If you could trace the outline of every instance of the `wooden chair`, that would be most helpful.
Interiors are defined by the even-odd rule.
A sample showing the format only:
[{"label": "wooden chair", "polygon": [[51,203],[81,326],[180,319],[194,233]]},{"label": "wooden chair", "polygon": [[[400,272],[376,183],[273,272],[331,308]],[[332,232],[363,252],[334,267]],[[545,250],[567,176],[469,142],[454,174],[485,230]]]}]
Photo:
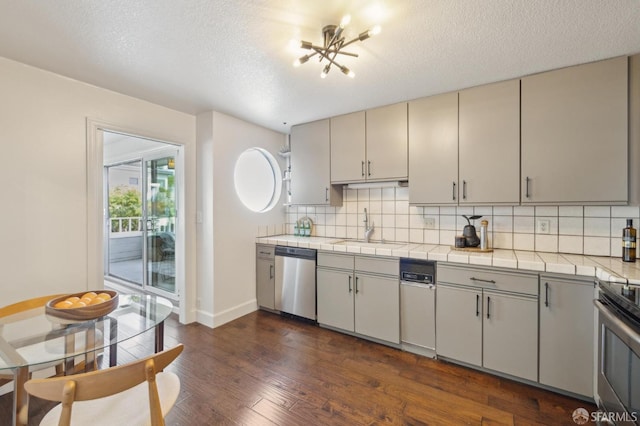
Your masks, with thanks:
[{"label": "wooden chair", "polygon": [[[0,307],[0,331],[4,325],[10,323],[14,320],[22,318],[29,315],[29,311],[43,307],[51,299],[61,296],[60,294],[55,294],[53,295],[43,296],[15,303],[4,307]],[[57,376],[62,374],[62,363],[56,363],[54,364],[48,364],[40,365],[30,368],[29,374],[35,371],[39,371],[50,367],[55,366]],[[0,386],[13,380],[13,374],[0,374]],[[38,315],[40,313],[35,311],[34,315]]]},{"label": "wooden chair", "polygon": [[129,426],[140,425],[165,426],[164,417],[174,405],[180,390],[180,379],[172,372],[159,372],[171,363],[183,350],[183,345],[179,344],[175,347],[139,360],[123,365],[76,375],[43,379],[33,379],[25,382],[25,389],[31,395],[48,400],[62,402],[46,414],[40,425],[57,425],[61,426],[80,425],[125,425]]}]

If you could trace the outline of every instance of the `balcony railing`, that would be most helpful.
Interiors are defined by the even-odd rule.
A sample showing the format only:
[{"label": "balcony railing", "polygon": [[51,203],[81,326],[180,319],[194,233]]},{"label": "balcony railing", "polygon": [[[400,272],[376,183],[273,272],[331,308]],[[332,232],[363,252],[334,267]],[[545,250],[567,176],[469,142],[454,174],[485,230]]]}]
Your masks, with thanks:
[{"label": "balcony railing", "polygon": [[[110,232],[111,236],[123,237],[126,236],[140,235],[143,230],[143,217],[114,217],[110,219]],[[151,232],[175,232],[175,218],[171,217],[153,217],[147,219],[147,230]]]}]

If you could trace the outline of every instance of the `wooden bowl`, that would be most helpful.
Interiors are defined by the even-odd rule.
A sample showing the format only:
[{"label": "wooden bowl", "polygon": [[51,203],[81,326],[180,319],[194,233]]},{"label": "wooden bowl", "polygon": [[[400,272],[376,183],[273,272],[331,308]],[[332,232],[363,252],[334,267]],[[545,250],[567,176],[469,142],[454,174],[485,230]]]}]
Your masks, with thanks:
[{"label": "wooden bowl", "polygon": [[98,304],[82,307],[62,309],[53,307],[59,302],[63,301],[70,297],[80,297],[90,291],[86,291],[57,297],[49,301],[45,306],[45,312],[46,314],[59,319],[73,321],[85,321],[98,318],[106,315],[113,311],[118,305],[119,299],[118,292],[109,290],[95,290],[96,293],[106,293],[110,295],[111,299]]}]

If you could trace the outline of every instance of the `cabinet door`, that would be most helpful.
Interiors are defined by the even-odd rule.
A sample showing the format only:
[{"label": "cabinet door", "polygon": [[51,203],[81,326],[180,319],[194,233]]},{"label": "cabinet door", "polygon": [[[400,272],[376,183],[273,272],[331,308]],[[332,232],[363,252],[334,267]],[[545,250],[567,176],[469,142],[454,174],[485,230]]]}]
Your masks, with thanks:
[{"label": "cabinet door", "polygon": [[431,204],[442,205],[457,204],[458,192],[458,93],[449,93],[420,99],[409,103],[409,181],[409,203],[414,204]]},{"label": "cabinet door", "polygon": [[364,181],[366,173],[365,168],[365,112],[362,111],[331,118],[330,126],[331,168],[331,182],[336,183]]},{"label": "cabinet door", "polygon": [[521,80],[521,89],[522,203],[622,203],[627,201],[628,98],[627,57],[622,57],[609,60],[571,67],[526,77]]},{"label": "cabinet door", "polygon": [[398,278],[387,278],[360,274],[356,274],[355,291],[355,332],[385,341],[400,344],[400,317],[399,282]]},{"label": "cabinet door", "polygon": [[317,311],[318,323],[354,332],[354,286],[352,273],[317,268]]},{"label": "cabinet door", "polygon": [[406,180],[408,176],[408,151],[407,128],[407,103],[400,103],[366,111],[366,180],[400,179]]},{"label": "cabinet door", "polygon": [[330,186],[330,163],[329,120],[327,119],[293,127],[291,131],[291,198],[292,204],[313,204],[318,205],[329,204]]},{"label": "cabinet door", "polygon": [[477,366],[482,366],[482,295],[481,290],[454,287],[438,284],[436,291],[436,355],[453,359]]},{"label": "cabinet door", "polygon": [[532,298],[526,298],[495,293],[485,290],[484,295],[483,342],[483,367],[533,381],[538,379],[538,335],[537,300]]},{"label": "cabinet door", "polygon": [[258,306],[264,307],[270,309],[275,309],[275,283],[274,262],[269,260],[261,259],[257,259],[256,264],[257,299]]},{"label": "cabinet door", "polygon": [[459,175],[461,187],[459,204],[519,204],[520,198],[520,80],[512,80],[463,90],[459,94]]},{"label": "cabinet door", "polygon": [[592,301],[594,297],[593,282],[563,281],[541,277],[541,294],[539,302],[540,322],[540,383],[589,397],[593,397],[593,362],[594,334],[593,330],[594,312]]}]

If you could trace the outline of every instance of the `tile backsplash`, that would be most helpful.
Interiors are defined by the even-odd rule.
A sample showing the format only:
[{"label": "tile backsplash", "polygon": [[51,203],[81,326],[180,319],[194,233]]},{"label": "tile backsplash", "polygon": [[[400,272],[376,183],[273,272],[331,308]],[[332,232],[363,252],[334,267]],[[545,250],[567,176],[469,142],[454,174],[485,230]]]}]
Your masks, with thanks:
[{"label": "tile backsplash", "polygon": [[[456,235],[461,235],[466,221],[461,215],[482,215],[489,223],[489,245],[493,248],[606,256],[621,256],[621,236],[627,218],[634,219],[634,228],[639,225],[640,206],[549,206],[427,207],[408,206],[408,188],[349,189],[345,187],[342,207],[308,206],[287,206],[285,233],[294,234],[294,225],[298,219],[308,215],[314,222],[313,236],[344,238],[364,238],[364,209],[367,208],[370,223],[374,223],[375,231],[370,239],[379,240],[446,245],[453,244]],[[475,224],[479,232],[479,219]]]}]

